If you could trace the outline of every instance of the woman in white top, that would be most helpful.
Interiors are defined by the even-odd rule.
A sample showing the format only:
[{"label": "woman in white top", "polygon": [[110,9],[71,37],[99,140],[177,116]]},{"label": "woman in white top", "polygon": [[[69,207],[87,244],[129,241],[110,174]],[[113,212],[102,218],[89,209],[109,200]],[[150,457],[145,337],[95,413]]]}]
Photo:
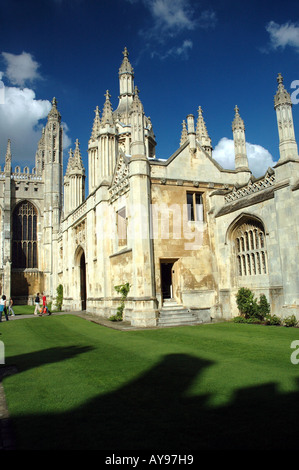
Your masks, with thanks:
[{"label": "woman in white top", "polygon": [[8,317],[6,307],[6,296],[4,295],[2,295],[2,297],[0,301],[0,321],[2,321],[2,313],[4,312],[6,320],[7,321],[8,321]]}]

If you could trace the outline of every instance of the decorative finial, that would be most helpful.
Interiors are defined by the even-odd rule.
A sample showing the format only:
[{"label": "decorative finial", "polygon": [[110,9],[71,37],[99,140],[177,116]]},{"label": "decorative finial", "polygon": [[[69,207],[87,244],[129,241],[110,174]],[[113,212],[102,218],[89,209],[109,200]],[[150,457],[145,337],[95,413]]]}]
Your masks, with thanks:
[{"label": "decorative finial", "polygon": [[234,109],[236,114],[239,114],[239,109],[237,105],[236,104]]},{"label": "decorative finial", "polygon": [[283,83],[283,78],[281,73],[278,73],[277,80],[277,81],[279,85]]},{"label": "decorative finial", "polygon": [[127,48],[128,47],[125,47],[123,52],[124,58],[127,58],[129,54]]},{"label": "decorative finial", "polygon": [[55,97],[53,97],[52,102],[52,106],[56,108],[57,106],[57,101]]},{"label": "decorative finial", "polygon": [[105,96],[106,100],[109,100],[111,96],[109,93],[109,90],[106,90],[106,92],[104,96]]}]

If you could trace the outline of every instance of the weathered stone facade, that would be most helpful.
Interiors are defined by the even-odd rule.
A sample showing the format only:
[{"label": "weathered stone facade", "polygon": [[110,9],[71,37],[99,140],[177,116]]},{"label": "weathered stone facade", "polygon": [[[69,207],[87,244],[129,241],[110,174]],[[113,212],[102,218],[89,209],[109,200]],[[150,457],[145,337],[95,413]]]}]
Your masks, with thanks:
[{"label": "weathered stone facade", "polygon": [[[214,318],[230,318],[237,314],[235,295],[239,287],[250,287],[256,294],[265,293],[271,305],[272,312],[283,317],[294,313],[299,318],[298,218],[296,209],[299,202],[299,160],[292,117],[292,103],[279,74],[277,91],[274,102],[278,123],[280,159],[262,178],[254,179],[248,166],[244,123],[236,106],[232,129],[235,146],[235,170],[225,170],[213,158],[212,145],[200,106],[196,120],[191,113],[183,122],[180,145],[176,152],[166,160],[157,159],[155,153],[155,136],[150,118],[145,115],[138,88],[134,86],[134,72],[125,49],[119,72],[120,95],[117,109],[113,111],[108,90],[102,112],[96,107],[88,148],[88,195],[85,199],[85,172],[77,140],[74,152],[70,151],[67,169],[62,180],[62,131],[55,98],[36,155],[36,166],[32,172],[16,170],[12,173],[10,143],[7,150],[4,171],[0,173],[1,195],[1,260],[2,290],[8,295],[28,300],[38,291],[45,291],[49,298],[54,298],[58,283],[64,286],[64,310],[84,310],[108,317],[115,313],[121,300],[114,287],[129,282],[130,289],[125,308],[125,319],[137,326],[155,326],[161,324],[163,315],[176,312],[177,321],[201,322]],[[22,266],[22,255],[28,265]]]}]

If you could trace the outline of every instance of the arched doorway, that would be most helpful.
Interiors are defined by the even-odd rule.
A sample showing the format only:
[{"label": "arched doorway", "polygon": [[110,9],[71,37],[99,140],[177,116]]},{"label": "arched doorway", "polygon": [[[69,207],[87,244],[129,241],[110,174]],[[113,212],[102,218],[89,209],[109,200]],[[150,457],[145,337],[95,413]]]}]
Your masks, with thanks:
[{"label": "arched doorway", "polygon": [[83,249],[81,254],[80,261],[80,290],[81,308],[82,310],[86,310],[86,297],[87,299],[86,292],[86,270],[85,255]]}]

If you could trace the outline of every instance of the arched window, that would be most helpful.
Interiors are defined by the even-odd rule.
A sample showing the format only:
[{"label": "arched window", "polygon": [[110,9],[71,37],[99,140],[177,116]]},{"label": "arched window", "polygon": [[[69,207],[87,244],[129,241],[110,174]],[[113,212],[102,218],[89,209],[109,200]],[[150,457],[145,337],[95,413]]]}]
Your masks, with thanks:
[{"label": "arched window", "polygon": [[13,213],[13,232],[12,255],[12,268],[37,268],[37,212],[34,206],[29,201],[25,201],[17,205]]},{"label": "arched window", "polygon": [[266,248],[265,241],[265,233],[263,225],[260,221],[248,217],[248,218],[242,220],[232,232],[232,237],[235,248],[237,267],[238,276],[248,276],[263,275],[268,273]]}]

